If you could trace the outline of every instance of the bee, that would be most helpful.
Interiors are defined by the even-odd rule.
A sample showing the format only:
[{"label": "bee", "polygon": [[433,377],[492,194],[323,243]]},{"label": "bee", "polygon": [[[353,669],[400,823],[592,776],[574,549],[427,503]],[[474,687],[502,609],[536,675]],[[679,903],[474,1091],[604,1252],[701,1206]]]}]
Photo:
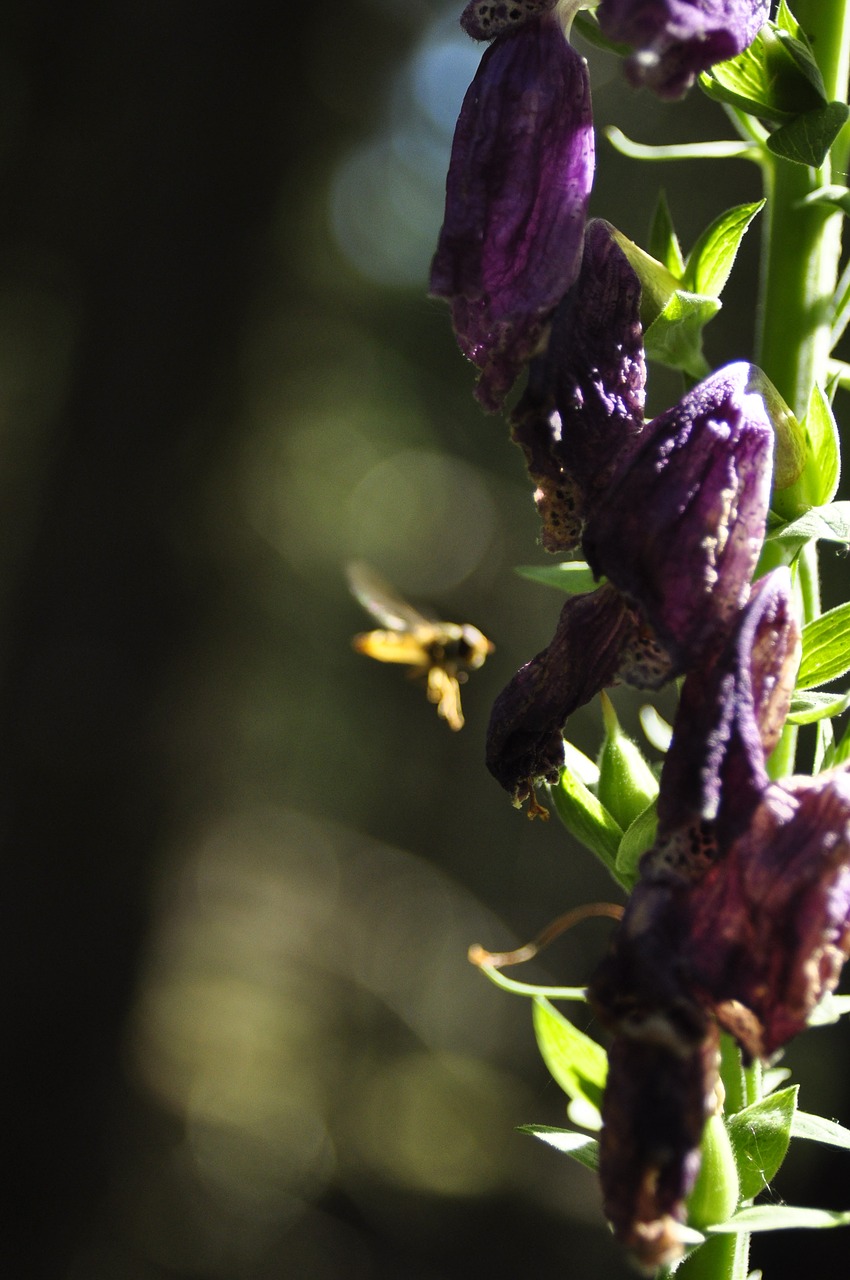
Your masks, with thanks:
[{"label": "bee", "polygon": [[467,681],[469,671],[480,668],[495,646],[479,629],[469,624],[458,624],[429,618],[404,600],[367,565],[357,562],[348,566],[348,577],[351,591],[367,612],[382,624],[382,628],[356,635],[352,642],[355,650],[379,661],[408,665],[411,678],[425,677],[429,702],[436,705],[438,714],[456,732],[464,725],[459,686]]}]

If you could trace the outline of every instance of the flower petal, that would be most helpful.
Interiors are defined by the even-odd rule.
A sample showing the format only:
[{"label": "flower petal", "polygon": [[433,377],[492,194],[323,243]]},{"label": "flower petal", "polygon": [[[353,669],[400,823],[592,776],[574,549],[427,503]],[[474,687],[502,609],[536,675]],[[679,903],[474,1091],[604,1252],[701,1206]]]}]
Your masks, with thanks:
[{"label": "flower petal", "polygon": [[591,593],[571,597],[563,606],[554,638],[548,647],[522,667],[496,699],[489,722],[486,756],[487,767],[518,805],[530,795],[534,779],[557,780],[564,758],[562,729],[570,714],[616,680],[624,649],[634,643],[638,624],[634,613],[615,589],[605,585]]},{"label": "flower petal", "polygon": [[597,11],[600,27],[609,39],[633,46],[636,51],[626,62],[626,73],[633,84],[647,86],[664,98],[678,98],[690,87],[697,75],[717,62],[734,57],[751,43],[769,15],[769,0],[602,0]]},{"label": "flower petal", "polygon": [[463,104],[457,126],[448,176],[445,217],[431,271],[431,293],[450,300],[455,331],[461,349],[482,371],[476,394],[485,409],[496,411],[522,368],[544,345],[549,317],[578,274],[588,196],[592,183],[594,151],[589,82],[585,61],[568,43],[557,21],[548,13],[495,40],[486,51]]},{"label": "flower petal", "polygon": [[748,595],[751,577],[762,545],[769,501],[773,431],[761,396],[749,389],[751,366],[743,363],[729,365],[702,382],[647,428],[633,456],[628,457],[589,520],[583,542],[586,557],[597,576],[605,575],[641,607],[664,648],[672,655],[675,672],[685,672],[725,639]]}]

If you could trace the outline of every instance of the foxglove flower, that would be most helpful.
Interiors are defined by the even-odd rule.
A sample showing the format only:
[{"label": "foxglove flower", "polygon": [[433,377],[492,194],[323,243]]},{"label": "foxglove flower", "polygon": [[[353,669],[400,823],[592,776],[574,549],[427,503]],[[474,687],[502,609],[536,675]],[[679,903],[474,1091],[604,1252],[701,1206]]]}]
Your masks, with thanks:
[{"label": "foxglove flower", "polygon": [[579,269],[586,210],[595,165],[589,82],[585,60],[570,46],[557,19],[546,13],[494,41],[485,53],[463,103],[454,138],[447,183],[445,217],[431,271],[430,293],[450,301],[456,337],[463,352],[482,372],[475,395],[487,410],[496,411],[526,363],[544,346],[552,313],[575,279]]},{"label": "foxglove flower", "polygon": [[488,731],[487,766],[518,803],[529,795],[534,779],[552,780],[563,760],[562,733],[567,717],[606,686],[624,680],[641,688],[655,688],[707,660],[722,647],[747,597],[764,534],[769,498],[773,433],[760,395],[749,391],[750,365],[736,364],[719,371],[686,395],[679,404],[647,426],[592,512],[582,544],[594,572],[610,581],[596,592],[571,599],[563,608],[552,644],[518,672],[494,704]]},{"label": "foxglove flower", "polygon": [[542,544],[550,553],[570,551],[578,542],[584,523],[610,481],[616,467],[626,461],[644,427],[645,382],[646,374],[640,315],[641,284],[607,223],[596,218],[587,224],[580,275],[555,312],[548,349],[532,363],[527,387],[512,416],[512,437],[525,453],[529,474],[536,487],[535,501],[542,520]]},{"label": "foxglove flower", "polygon": [[645,85],[664,98],[678,98],[690,87],[697,75],[716,63],[733,57],[749,46],[768,17],[770,0],[601,0],[597,12],[600,28],[609,39],[632,46],[635,51],[625,64],[626,74],[635,86]]},{"label": "foxglove flower", "polygon": [[[723,652],[687,677],[661,782],[658,841],[641,863],[640,878],[606,957],[590,984],[591,999],[601,1020],[614,1032],[613,1064],[603,1104],[600,1168],[606,1209],[618,1234],[647,1266],[671,1261],[681,1252],[685,1199],[695,1178],[702,1122],[711,1114],[718,1026],[734,1034],[747,1057],[767,1057],[802,1029],[819,1001],[835,987],[850,947],[850,773],[843,768],[815,777],[769,782],[765,764],[788,709],[799,652],[799,635],[790,609],[790,579],[783,569],[757,584]],[[640,1092],[628,1080],[644,1074]],[[654,1081],[645,1081],[649,1061]]]}]

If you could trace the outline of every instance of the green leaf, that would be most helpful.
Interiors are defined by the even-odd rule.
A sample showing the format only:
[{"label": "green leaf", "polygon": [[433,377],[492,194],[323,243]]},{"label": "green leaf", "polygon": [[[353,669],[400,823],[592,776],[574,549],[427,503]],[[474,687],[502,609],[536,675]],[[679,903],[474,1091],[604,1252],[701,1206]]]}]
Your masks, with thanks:
[{"label": "green leaf", "polygon": [[788,1148],[799,1086],[796,1085],[776,1092],[741,1110],[727,1120],[727,1126],[738,1169],[742,1199],[747,1200],[754,1198],[769,1184],[784,1160]]},{"label": "green leaf", "polygon": [[707,1228],[708,1235],[737,1232],[757,1232],[796,1228],[828,1228],[850,1225],[850,1211],[833,1211],[786,1205],[761,1205],[741,1209],[727,1222]]},{"label": "green leaf", "polygon": [[813,688],[837,678],[850,671],[850,602],[845,602],[804,626],[802,633],[802,655],[796,688],[804,690]]},{"label": "green leaf", "polygon": [[848,724],[839,742],[837,743],[833,754],[832,765],[835,766],[842,764],[850,760],[850,724]]},{"label": "green leaf", "polygon": [[850,1130],[839,1124],[819,1116],[803,1112],[797,1112],[791,1127],[791,1136],[840,1148],[850,1150]]},{"label": "green leaf", "polygon": [[766,146],[774,154],[789,161],[818,169],[823,163],[833,143],[850,115],[850,108],[840,102],[831,102],[825,106],[798,116],[769,135]]},{"label": "green leaf", "polygon": [[796,551],[809,540],[829,541],[850,546],[850,502],[840,501],[821,507],[814,507],[797,518],[768,533],[768,540],[788,545]]},{"label": "green leaf", "polygon": [[830,404],[820,387],[816,384],[812,391],[807,411],[802,424],[807,434],[809,447],[802,482],[805,496],[813,505],[818,506],[830,503],[836,493],[840,477],[840,440],[837,424]]},{"label": "green leaf", "polygon": [[644,340],[647,357],[671,368],[680,370],[697,379],[707,376],[709,369],[702,351],[702,330],[717,313],[721,304],[716,298],[696,295],[677,289],[670,298],[661,313],[645,330]]},{"label": "green leaf", "polygon": [[615,54],[620,57],[627,57],[632,51],[629,45],[609,40],[603,35],[595,18],[590,13],[580,12],[575,15],[573,22],[574,29],[589,43],[601,49]]},{"label": "green leaf", "polygon": [[598,1172],[598,1141],[592,1137],[570,1130],[541,1125],[529,1124],[518,1126],[518,1132],[528,1134],[569,1155],[587,1168],[595,1172]]},{"label": "green leaf", "polygon": [[764,205],[763,201],[739,205],[723,213],[704,231],[688,254],[685,273],[682,280],[683,288],[692,294],[718,298],[727,281],[744,235],[753,220]]},{"label": "green leaf", "polygon": [[555,1081],[571,1099],[582,1099],[600,1110],[607,1073],[607,1055],[602,1046],[582,1032],[545,998],[536,997],[533,1002],[533,1024],[539,1050],[546,1066]]},{"label": "green leaf", "polygon": [[780,1085],[792,1075],[792,1071],[788,1068],[777,1067],[775,1068],[765,1068],[762,1079],[762,1088],[765,1096],[776,1091]]},{"label": "green leaf", "polygon": [[636,881],[638,873],[638,865],[643,854],[651,848],[655,841],[658,823],[657,804],[654,800],[642,813],[637,816],[624,833],[618,848],[616,858],[616,867],[618,875],[627,888],[631,888]]},{"label": "green leaf", "polygon": [[551,788],[550,793],[557,814],[571,834],[600,858],[616,878],[616,856],[623,833],[618,823],[588,787],[567,764],[562,771],[559,782]]},{"label": "green leaf", "polygon": [[665,192],[660,190],[650,231],[648,250],[652,257],[663,264],[676,279],[681,280],[685,269],[685,264],[679,241],[674,228],[670,211]]},{"label": "green leaf", "polygon": [[604,691],[600,694],[605,732],[598,760],[599,767],[598,798],[625,832],[631,824],[657,798],[659,787],[658,780],[637,744],[623,731],[610,698]]},{"label": "green leaf", "polygon": [[841,714],[850,707],[850,694],[841,694],[806,692],[797,692],[792,698],[788,719],[790,723],[802,725],[814,723],[825,718],[831,718]]},{"label": "green leaf", "polygon": [[700,86],[708,96],[762,120],[780,123],[825,104],[826,96],[823,81],[809,44],[798,26],[793,33],[768,22],[748,48],[734,58],[717,64],[699,78]]},{"label": "green leaf", "polygon": [[585,562],[576,560],[541,566],[527,565],[516,566],[515,572],[520,576],[546,586],[553,587],[570,595],[587,593],[595,589],[599,584],[588,566]]}]

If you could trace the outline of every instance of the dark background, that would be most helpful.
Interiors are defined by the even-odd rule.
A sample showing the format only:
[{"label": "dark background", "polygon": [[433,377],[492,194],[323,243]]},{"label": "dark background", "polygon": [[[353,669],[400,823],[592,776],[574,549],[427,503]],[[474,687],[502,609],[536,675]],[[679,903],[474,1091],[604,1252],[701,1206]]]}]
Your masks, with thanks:
[{"label": "dark background", "polygon": [[[487,707],[515,668],[549,639],[560,600],[512,574],[514,564],[543,561],[522,463],[501,422],[479,413],[443,307],[424,296],[453,119],[479,52],[456,31],[456,10],[431,0],[365,0],[319,5],[7,0],[0,13],[0,704],[3,937],[4,1271],[38,1279],[349,1280],[630,1275],[604,1228],[592,1178],[513,1129],[521,1122],[563,1123],[565,1102],[535,1055],[528,1005],[494,990],[465,963],[468,943],[506,948],[573,904],[617,895],[604,873],[557,825],[526,824],[482,768]],[[405,591],[487,631],[498,650],[465,692],[466,730],[453,736],[401,674],[353,655],[349,638],[365,621],[346,590],[342,566],[354,556],[368,558]],[[642,239],[662,180],[686,246],[722,208],[760,194],[750,165],[638,167],[602,141],[593,209]],[[729,135],[722,113],[697,95],[673,108],[626,90],[611,59],[590,55],[597,117],[644,141]],[[791,1049],[807,1109],[846,1119],[847,1035],[838,1027],[813,1033]],[[750,234],[709,342],[713,362],[750,355],[758,232]],[[847,1156],[811,1148],[793,1155],[777,1193],[803,1203],[850,1206]],[[603,948],[607,927],[597,921],[556,947],[536,975],[582,983]],[[757,1246],[769,1275],[796,1274],[802,1257],[827,1262],[845,1237],[794,1233]],[[593,755],[600,740],[597,709],[576,716],[574,737]],[[652,374],[655,408],[677,398],[674,380]],[[616,705],[633,730],[638,700],[619,692]]]}]

